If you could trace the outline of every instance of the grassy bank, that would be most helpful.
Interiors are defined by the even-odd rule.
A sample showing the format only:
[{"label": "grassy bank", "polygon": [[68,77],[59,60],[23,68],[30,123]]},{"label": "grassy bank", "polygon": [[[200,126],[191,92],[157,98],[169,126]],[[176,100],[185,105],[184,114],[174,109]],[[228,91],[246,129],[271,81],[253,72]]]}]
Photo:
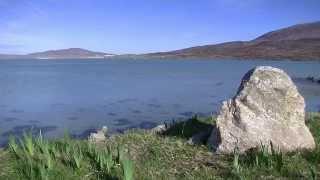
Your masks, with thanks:
[{"label": "grassy bank", "polygon": [[140,179],[227,179],[273,179],[278,178],[301,179],[316,179],[320,174],[320,115],[315,113],[308,115],[307,123],[315,139],[318,148],[311,152],[300,152],[285,154],[275,151],[270,154],[262,150],[258,151],[251,151],[244,155],[240,155],[236,152],[232,155],[221,155],[213,154],[206,145],[189,145],[187,142],[190,137],[198,132],[208,129],[215,120],[210,118],[206,119],[193,118],[185,122],[176,123],[167,131],[161,135],[153,134],[147,131],[139,130],[133,130],[120,135],[111,137],[106,143],[94,145],[86,141],[74,140],[66,136],[64,139],[53,141],[48,141],[40,137],[34,138],[27,135],[23,138],[22,143],[16,140],[11,139],[9,148],[0,151],[0,179]]}]

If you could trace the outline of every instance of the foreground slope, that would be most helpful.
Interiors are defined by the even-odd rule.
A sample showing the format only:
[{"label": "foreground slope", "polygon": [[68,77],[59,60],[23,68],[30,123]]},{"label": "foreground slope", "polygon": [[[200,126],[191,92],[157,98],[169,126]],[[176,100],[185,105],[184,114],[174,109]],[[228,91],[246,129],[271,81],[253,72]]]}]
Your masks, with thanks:
[{"label": "foreground slope", "polygon": [[127,180],[138,179],[188,179],[192,180],[199,179],[316,179],[320,174],[320,151],[319,147],[320,139],[320,115],[312,113],[308,115],[307,124],[311,131],[316,141],[317,148],[312,151],[300,152],[285,154],[275,151],[270,154],[265,151],[259,151],[253,150],[241,155],[236,152],[231,155],[213,154],[211,149],[204,145],[190,145],[187,140],[193,135],[203,131],[214,124],[214,118],[205,119],[193,118],[185,122],[179,122],[171,126],[167,131],[162,134],[154,134],[148,131],[132,131],[109,138],[105,143],[94,145],[85,141],[73,140],[68,138],[48,141],[38,138],[31,140],[30,136],[24,139],[25,146],[18,146],[11,142],[10,147],[4,150],[0,150],[0,179],[97,179],[123,179]]}]

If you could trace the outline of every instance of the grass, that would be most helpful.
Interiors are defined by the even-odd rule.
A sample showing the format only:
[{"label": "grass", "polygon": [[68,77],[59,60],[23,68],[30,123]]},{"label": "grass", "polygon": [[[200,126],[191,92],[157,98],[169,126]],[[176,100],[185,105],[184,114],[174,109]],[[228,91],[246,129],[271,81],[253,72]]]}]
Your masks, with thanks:
[{"label": "grass", "polygon": [[174,121],[170,123],[167,123],[166,126],[169,127],[168,130],[163,133],[163,135],[168,136],[173,136],[183,138],[189,138],[196,134],[200,132],[209,130],[212,128],[212,124],[214,124],[215,120],[215,119],[211,117],[209,118],[200,118],[195,115],[195,116],[186,121],[176,122]]},{"label": "grass", "polygon": [[33,180],[60,179],[120,179],[131,180],[134,173],[133,163],[125,154],[125,152],[112,152],[94,145],[87,141],[73,140],[66,136],[63,140],[50,141],[43,139],[40,132],[40,135],[35,138],[30,134],[24,134],[23,138],[18,143],[12,136],[10,139],[8,151],[10,160],[14,162],[9,164],[13,170],[7,177],[12,177],[7,179],[29,179]]},{"label": "grass", "polygon": [[[245,153],[244,155],[239,155],[236,151],[233,156],[233,177],[240,179],[285,179],[283,178],[292,179],[317,179],[320,175],[320,134],[319,130],[320,126],[320,118],[319,114],[315,113],[313,114],[309,114],[307,124],[315,139],[316,145],[316,149],[312,151],[297,152],[285,154],[276,149],[270,143],[270,147],[263,146],[258,150],[254,149]],[[271,148],[271,153],[266,149]]]},{"label": "grass", "polygon": [[[213,118],[201,118],[195,117],[185,122],[176,122],[169,125],[169,130],[162,134],[155,134],[142,130],[131,130],[123,134],[112,136],[106,143],[94,144],[81,140],[73,140],[68,137],[58,140],[49,141],[42,138],[41,134],[35,138],[26,133],[20,142],[11,137],[8,149],[0,151],[0,179],[121,179],[130,180],[135,179],[139,180],[150,179],[244,179],[317,179],[320,175],[320,117],[318,113],[308,114],[307,124],[313,135],[317,145],[316,149],[310,152],[298,152],[285,154],[272,147],[262,146],[259,150],[253,149],[244,154],[239,154],[236,149],[232,155],[221,155],[212,153],[206,145],[190,145],[186,142],[191,136],[208,128],[215,122]],[[271,153],[266,149],[272,149]]]}]

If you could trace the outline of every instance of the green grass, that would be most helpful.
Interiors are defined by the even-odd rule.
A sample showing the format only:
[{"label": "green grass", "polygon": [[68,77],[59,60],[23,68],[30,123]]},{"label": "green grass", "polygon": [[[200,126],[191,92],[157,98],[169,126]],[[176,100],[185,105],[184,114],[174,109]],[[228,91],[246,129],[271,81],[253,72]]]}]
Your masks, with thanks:
[{"label": "green grass", "polygon": [[196,116],[193,117],[186,121],[176,122],[167,123],[166,126],[169,127],[167,131],[163,133],[163,135],[168,136],[173,136],[183,138],[189,138],[193,135],[198,133],[202,131],[210,130],[212,126],[215,122],[215,118],[209,117],[211,118],[199,118]]},{"label": "green grass", "polygon": [[[8,163],[12,170],[7,176],[2,176],[8,179],[35,179],[33,180],[48,179],[120,179],[131,180],[134,173],[133,164],[129,157],[125,157],[125,152],[113,152],[89,143],[91,142],[77,140],[73,140],[67,137],[61,140],[51,141],[43,139],[40,132],[40,135],[35,138],[29,134],[25,134],[22,139],[18,143],[12,136],[10,139],[8,151],[10,156],[7,162],[12,161],[12,163]],[[118,157],[120,153],[122,157]]]},{"label": "green grass", "polygon": [[258,150],[251,150],[244,154],[239,154],[236,149],[233,155],[220,155],[212,153],[206,145],[188,145],[187,140],[193,135],[207,129],[216,121],[211,118],[199,118],[195,117],[185,122],[177,122],[170,124],[169,130],[162,134],[155,134],[142,130],[131,130],[123,134],[113,136],[104,144],[93,144],[86,141],[74,140],[68,137],[58,140],[44,140],[41,135],[35,138],[27,134],[23,137],[21,142],[11,138],[8,149],[0,150],[0,179],[123,179],[127,180],[172,179],[317,179],[320,175],[320,114],[314,113],[308,115],[307,124],[313,135],[317,145],[316,149],[310,152],[298,152],[285,154],[271,147],[271,153],[267,151],[268,147],[262,147]]}]

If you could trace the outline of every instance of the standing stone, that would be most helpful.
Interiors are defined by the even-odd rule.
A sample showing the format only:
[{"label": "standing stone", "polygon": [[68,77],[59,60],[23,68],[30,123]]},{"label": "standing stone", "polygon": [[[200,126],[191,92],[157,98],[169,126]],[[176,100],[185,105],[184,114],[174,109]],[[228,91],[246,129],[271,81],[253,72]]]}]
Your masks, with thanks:
[{"label": "standing stone", "polygon": [[286,152],[304,149],[311,149],[315,148],[315,142],[309,130],[305,124],[305,103],[304,99],[299,93],[296,87],[289,76],[283,71],[276,68],[265,66],[260,66],[251,70],[243,77],[242,82],[235,97],[229,100],[224,102],[217,118],[216,128],[211,135],[207,142],[218,152],[223,153],[232,153],[236,147],[241,154],[249,149],[261,147],[261,144],[269,146],[271,141],[275,148],[279,148],[282,152]]}]

